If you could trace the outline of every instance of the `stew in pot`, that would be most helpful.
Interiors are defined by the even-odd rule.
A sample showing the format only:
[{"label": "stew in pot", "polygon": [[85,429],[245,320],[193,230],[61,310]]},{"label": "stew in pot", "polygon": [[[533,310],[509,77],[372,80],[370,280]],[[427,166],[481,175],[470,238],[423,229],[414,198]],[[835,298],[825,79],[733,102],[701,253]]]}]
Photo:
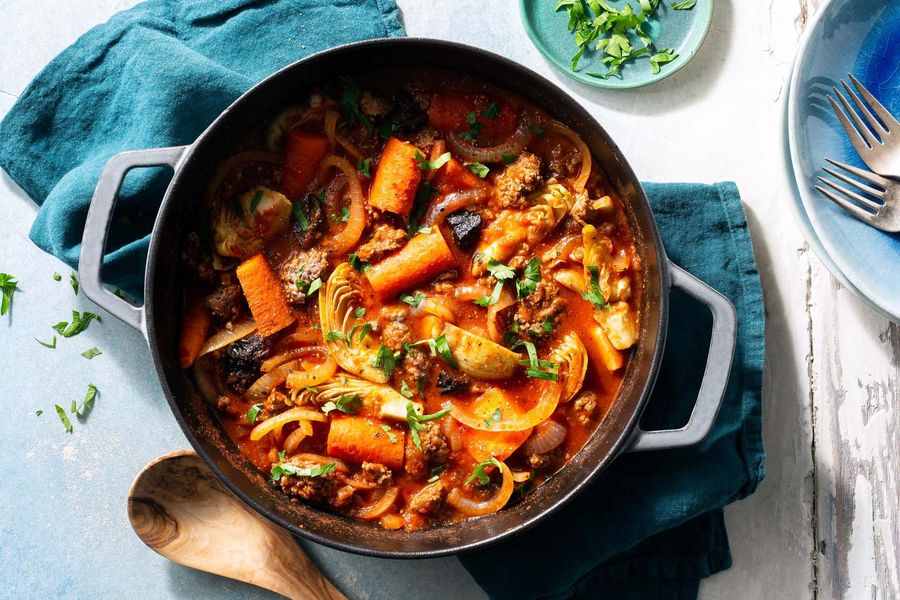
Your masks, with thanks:
[{"label": "stew in pot", "polygon": [[201,396],[214,405],[234,443],[285,495],[393,529],[416,529],[498,511],[563,467],[584,444],[615,400],[630,350],[638,339],[639,262],[623,207],[577,133],[515,95],[468,76],[420,69],[387,71],[327,82],[234,142],[233,152],[211,177],[203,202],[203,220],[186,238],[182,256],[188,273],[179,357]]}]

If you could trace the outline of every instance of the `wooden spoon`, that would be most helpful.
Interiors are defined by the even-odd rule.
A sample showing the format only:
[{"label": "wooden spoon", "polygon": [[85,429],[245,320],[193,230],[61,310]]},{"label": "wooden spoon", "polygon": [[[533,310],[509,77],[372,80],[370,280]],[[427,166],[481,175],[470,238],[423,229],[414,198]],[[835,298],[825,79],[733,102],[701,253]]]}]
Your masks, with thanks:
[{"label": "wooden spoon", "polygon": [[180,451],[161,456],[144,468],[134,480],[128,496],[128,512],[131,525],[138,536],[147,546],[168,559],[187,566],[253,584],[292,598],[316,600],[346,600],[345,596],[332,585],[316,567],[299,545],[286,531],[275,526],[247,507],[219,482],[193,451]]}]

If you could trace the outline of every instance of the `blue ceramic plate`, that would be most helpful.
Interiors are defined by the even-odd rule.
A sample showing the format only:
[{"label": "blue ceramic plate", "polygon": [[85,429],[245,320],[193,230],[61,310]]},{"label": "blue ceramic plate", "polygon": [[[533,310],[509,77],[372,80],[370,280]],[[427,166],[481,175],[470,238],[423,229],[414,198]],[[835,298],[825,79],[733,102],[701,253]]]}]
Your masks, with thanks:
[{"label": "blue ceramic plate", "polygon": [[[653,74],[648,60],[640,58],[623,65],[619,75],[605,79],[590,76],[589,73],[605,73],[610,69],[601,63],[601,53],[591,49],[585,52],[578,65],[578,72],[572,72],[571,59],[576,50],[574,34],[567,29],[568,18],[566,11],[555,12],[556,0],[520,0],[520,14],[526,32],[536,47],[552,65],[567,75],[585,84],[601,88],[622,89],[641,87],[659,81],[681,69],[696,54],[707,34],[712,20],[714,0],[696,0],[696,5],[690,10],[672,10],[671,4],[679,0],[663,0],[645,28],[657,49],[672,48],[679,56],[673,61],[662,66],[659,74]],[[630,4],[636,13],[640,10],[637,0],[607,0],[610,5],[620,9],[626,4]]]},{"label": "blue ceramic plate", "polygon": [[858,221],[820,195],[814,190],[817,175],[823,175],[824,156],[864,167],[827,102],[826,93],[851,71],[895,114],[900,115],[900,4],[881,0],[833,0],[817,14],[802,43],[795,63],[789,91],[788,120],[788,138],[795,179],[803,208],[816,238],[830,259],[823,261],[837,278],[847,281],[849,289],[890,319],[900,323],[900,235],[881,232]]}]

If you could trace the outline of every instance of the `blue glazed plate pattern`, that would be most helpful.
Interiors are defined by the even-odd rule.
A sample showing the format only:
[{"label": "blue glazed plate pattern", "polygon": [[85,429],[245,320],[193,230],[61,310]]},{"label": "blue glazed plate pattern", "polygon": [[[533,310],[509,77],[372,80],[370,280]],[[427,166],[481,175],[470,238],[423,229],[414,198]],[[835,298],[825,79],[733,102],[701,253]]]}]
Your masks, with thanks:
[{"label": "blue glazed plate pattern", "polygon": [[[604,79],[592,76],[587,73],[604,73],[609,70],[600,61],[601,53],[589,49],[579,61],[577,73],[571,70],[571,57],[576,51],[574,34],[568,30],[566,11],[555,12],[556,0],[519,0],[520,14],[525,31],[535,46],[554,67],[570,77],[590,86],[615,89],[624,89],[640,87],[659,81],[680,70],[696,54],[707,34],[712,20],[714,0],[698,0],[692,10],[674,10],[669,6],[673,0],[662,0],[654,16],[647,21],[646,31],[653,40],[656,48],[673,48],[679,56],[669,64],[663,65],[660,73],[654,75],[646,59],[638,59],[625,64],[620,71],[621,75]],[[627,3],[620,0],[611,0],[610,5],[620,8]],[[634,0],[627,0],[637,13],[640,4]]]},{"label": "blue glazed plate pattern", "polygon": [[892,320],[900,322],[900,278],[897,273],[900,262],[900,235],[881,232],[858,221],[820,195],[814,188],[816,176],[821,175],[825,156],[864,167],[829,105],[826,96],[849,71],[855,73],[894,114],[900,114],[900,5],[876,0],[834,0],[818,13],[799,51],[791,81],[788,110],[788,135],[794,175],[804,210],[815,235],[829,260],[823,261],[838,278],[848,283],[848,288]]}]

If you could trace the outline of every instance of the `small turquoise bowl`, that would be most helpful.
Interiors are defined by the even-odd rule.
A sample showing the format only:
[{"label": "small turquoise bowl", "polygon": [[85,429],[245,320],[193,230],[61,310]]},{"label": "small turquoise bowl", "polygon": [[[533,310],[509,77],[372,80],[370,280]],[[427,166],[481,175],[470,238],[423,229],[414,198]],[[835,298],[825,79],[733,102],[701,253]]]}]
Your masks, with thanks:
[{"label": "small turquoise bowl", "polygon": [[[525,31],[535,46],[553,66],[568,76],[590,86],[612,89],[627,89],[645,86],[662,80],[684,67],[700,48],[709,30],[712,21],[714,0],[698,0],[692,10],[673,10],[670,5],[674,0],[662,0],[653,17],[648,20],[645,29],[652,39],[656,48],[673,48],[678,55],[675,60],[662,66],[660,73],[653,73],[648,60],[639,58],[623,65],[618,75],[605,79],[587,74],[610,70],[601,61],[602,53],[589,48],[579,62],[578,71],[574,73],[571,68],[571,58],[577,50],[573,33],[567,29],[568,17],[566,11],[556,12],[556,0],[520,0],[519,4],[521,17]],[[628,0],[637,13],[638,3],[633,0]],[[619,8],[625,5],[621,2],[611,2]]]}]

